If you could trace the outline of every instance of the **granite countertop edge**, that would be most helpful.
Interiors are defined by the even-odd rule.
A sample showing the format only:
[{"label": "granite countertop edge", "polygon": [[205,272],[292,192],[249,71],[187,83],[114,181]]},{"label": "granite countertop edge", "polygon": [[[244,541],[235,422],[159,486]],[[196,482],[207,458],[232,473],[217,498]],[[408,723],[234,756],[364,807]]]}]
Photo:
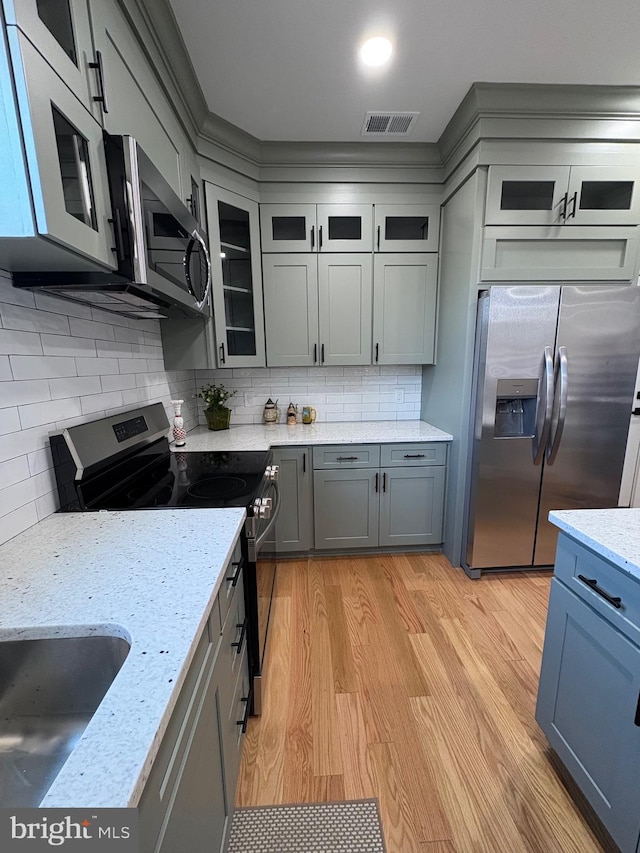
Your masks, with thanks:
[{"label": "granite countertop edge", "polygon": [[186,514],[183,510],[143,510],[134,512],[56,513],[0,546],[0,636],[2,640],[113,634],[129,640],[132,648],[90,722],[39,806],[64,808],[137,807],[217,593],[245,517],[245,509],[195,509]]},{"label": "granite countertop edge", "polygon": [[551,511],[548,519],[565,533],[607,560],[631,577],[640,581],[640,509],[628,508],[614,508],[610,509],[566,510]]},{"label": "granite countertop edge", "polygon": [[452,442],[452,435],[424,421],[408,420],[406,421],[318,422],[308,425],[298,423],[294,427],[283,424],[256,424],[234,425],[225,430],[208,430],[206,426],[199,426],[188,433],[184,447],[171,446],[174,451],[260,451],[281,446],[303,446],[329,444],[349,444],[358,443],[369,444],[431,442]]}]

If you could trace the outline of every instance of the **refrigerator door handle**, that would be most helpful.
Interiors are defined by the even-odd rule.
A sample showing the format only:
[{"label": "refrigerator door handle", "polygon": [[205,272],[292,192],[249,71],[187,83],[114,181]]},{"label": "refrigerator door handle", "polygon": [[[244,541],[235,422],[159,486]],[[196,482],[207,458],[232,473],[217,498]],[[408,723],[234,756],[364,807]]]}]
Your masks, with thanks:
[{"label": "refrigerator door handle", "polygon": [[558,350],[558,376],[559,380],[558,391],[557,423],[554,434],[547,447],[546,454],[546,460],[548,465],[553,465],[557,456],[565,424],[568,395],[568,361],[566,351],[566,347],[562,346]]},{"label": "refrigerator door handle", "polygon": [[[533,465],[538,465],[542,462],[549,436],[553,410],[554,390],[554,367],[551,347],[547,346],[544,350],[543,359],[543,368],[542,385],[539,395],[537,410],[537,416],[536,431],[532,440]],[[539,423],[542,416],[542,424]]]}]

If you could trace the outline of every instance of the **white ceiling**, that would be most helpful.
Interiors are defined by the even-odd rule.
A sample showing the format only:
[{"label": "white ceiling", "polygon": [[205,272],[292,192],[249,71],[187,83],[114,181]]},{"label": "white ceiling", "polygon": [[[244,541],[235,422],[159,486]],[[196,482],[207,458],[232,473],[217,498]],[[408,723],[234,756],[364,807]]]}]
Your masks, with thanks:
[{"label": "white ceiling", "polygon": [[[263,141],[359,141],[365,111],[420,111],[418,122],[406,141],[436,141],[473,81],[640,85],[640,8],[635,0],[392,0],[170,0],[210,111]],[[387,71],[360,69],[356,46],[368,35],[388,34],[395,44],[395,55]]]}]

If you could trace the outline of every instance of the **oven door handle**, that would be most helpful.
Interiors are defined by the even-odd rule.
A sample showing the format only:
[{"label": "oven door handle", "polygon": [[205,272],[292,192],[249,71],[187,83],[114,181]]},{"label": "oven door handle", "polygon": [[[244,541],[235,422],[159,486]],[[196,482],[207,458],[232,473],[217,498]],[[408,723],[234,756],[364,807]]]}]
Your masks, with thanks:
[{"label": "oven door handle", "polygon": [[280,509],[280,495],[277,481],[271,481],[270,485],[274,493],[274,501],[271,516],[268,524],[264,531],[255,539],[255,548],[257,554],[261,546],[268,536],[276,522]]}]

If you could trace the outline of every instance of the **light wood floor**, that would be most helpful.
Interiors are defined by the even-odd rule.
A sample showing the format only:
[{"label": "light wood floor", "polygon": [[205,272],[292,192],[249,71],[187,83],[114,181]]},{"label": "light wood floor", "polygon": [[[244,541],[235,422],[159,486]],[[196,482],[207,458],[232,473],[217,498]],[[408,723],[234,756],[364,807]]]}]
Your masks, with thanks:
[{"label": "light wood floor", "polygon": [[237,793],[237,805],[330,801],[378,797],[388,853],[520,853],[584,853],[616,849],[605,839],[576,791],[568,792],[533,716],[549,589],[549,574],[489,575],[473,582],[439,555],[406,554],[389,556],[313,559],[280,563],[270,631],[263,716],[249,720]]}]

